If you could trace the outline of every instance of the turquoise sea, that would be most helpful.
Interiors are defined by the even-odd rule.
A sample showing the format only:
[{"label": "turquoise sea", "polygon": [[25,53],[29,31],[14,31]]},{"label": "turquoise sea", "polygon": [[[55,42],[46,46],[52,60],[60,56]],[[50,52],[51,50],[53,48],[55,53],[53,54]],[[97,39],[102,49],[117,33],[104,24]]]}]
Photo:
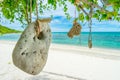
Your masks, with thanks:
[{"label": "turquoise sea", "polygon": [[[92,32],[93,47],[107,48],[114,49],[119,49],[120,51],[120,32]],[[88,34],[90,33],[86,32],[82,32],[80,36],[76,36],[73,38],[72,39],[67,36],[67,32],[53,32],[52,35],[52,43],[63,44],[71,45],[82,46],[87,46],[88,42]],[[0,35],[0,40],[15,41],[17,41],[19,39],[20,35],[21,34],[7,34],[3,35]]]}]

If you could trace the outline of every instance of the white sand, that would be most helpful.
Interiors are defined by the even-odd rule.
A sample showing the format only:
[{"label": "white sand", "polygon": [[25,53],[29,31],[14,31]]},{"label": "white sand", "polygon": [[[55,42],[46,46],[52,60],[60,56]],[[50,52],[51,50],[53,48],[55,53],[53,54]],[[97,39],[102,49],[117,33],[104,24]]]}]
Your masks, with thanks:
[{"label": "white sand", "polygon": [[120,50],[116,50],[102,49],[97,48],[89,49],[85,47],[78,47],[74,46],[62,45],[52,44],[49,51],[49,55],[47,63],[44,69],[39,75],[35,76],[30,75],[20,70],[16,67],[13,65],[11,55],[12,55],[12,51],[15,45],[15,42],[12,42],[0,41],[0,80],[120,80]]}]

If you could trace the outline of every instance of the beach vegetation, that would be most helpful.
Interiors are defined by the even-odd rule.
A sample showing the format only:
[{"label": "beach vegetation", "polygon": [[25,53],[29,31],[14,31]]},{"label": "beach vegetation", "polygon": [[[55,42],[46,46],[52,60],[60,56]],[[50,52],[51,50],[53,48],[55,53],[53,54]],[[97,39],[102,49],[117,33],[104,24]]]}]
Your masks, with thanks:
[{"label": "beach vegetation", "polygon": [[4,34],[11,33],[21,33],[21,31],[13,29],[11,29],[7,27],[0,25],[0,34]]}]

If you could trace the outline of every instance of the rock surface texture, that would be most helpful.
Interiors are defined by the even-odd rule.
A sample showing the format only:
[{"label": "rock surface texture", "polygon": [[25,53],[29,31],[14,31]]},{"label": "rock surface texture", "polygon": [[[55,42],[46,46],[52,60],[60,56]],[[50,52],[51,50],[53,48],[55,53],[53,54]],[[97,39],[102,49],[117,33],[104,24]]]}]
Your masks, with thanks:
[{"label": "rock surface texture", "polygon": [[[41,72],[45,65],[47,60],[48,52],[51,41],[51,30],[48,24],[50,22],[46,20],[39,20],[35,22],[29,24],[27,28],[25,29],[17,43],[14,49],[12,54],[13,62],[17,67],[26,72],[30,74],[35,75]],[[37,26],[36,23],[36,22],[38,22]],[[39,32],[36,32],[37,31]]]}]

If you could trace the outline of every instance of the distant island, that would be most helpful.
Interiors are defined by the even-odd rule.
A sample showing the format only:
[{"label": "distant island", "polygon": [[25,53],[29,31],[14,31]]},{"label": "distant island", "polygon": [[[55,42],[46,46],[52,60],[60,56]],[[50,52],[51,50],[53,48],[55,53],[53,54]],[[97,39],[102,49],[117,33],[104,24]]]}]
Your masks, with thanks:
[{"label": "distant island", "polygon": [[11,29],[7,27],[0,25],[0,34],[4,34],[13,33],[20,33],[23,32],[18,30],[12,29]]}]

